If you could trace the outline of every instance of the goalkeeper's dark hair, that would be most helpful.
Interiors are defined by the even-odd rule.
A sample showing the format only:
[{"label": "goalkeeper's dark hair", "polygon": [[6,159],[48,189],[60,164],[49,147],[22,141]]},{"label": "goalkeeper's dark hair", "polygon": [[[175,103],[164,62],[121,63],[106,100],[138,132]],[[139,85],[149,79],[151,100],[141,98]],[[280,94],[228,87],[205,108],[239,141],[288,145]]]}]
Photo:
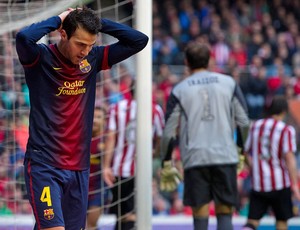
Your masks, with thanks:
[{"label": "goalkeeper's dark hair", "polygon": [[187,63],[188,67],[192,70],[196,69],[205,68],[205,70],[208,66],[210,57],[210,50],[207,44],[196,42],[189,42],[185,49],[185,56]]},{"label": "goalkeeper's dark hair", "polygon": [[86,31],[91,34],[97,34],[101,28],[101,26],[100,19],[96,13],[96,12],[89,8],[85,7],[81,8],[77,8],[73,11],[69,13],[65,19],[62,24],[62,29],[64,29],[65,30],[68,37],[68,39],[70,39],[76,30],[76,29],[80,27]]},{"label": "goalkeeper's dark hair", "polygon": [[285,96],[281,95],[274,95],[276,96],[271,96],[267,98],[265,105],[264,110],[265,117],[269,117],[273,115],[278,115],[284,112],[288,113],[289,108],[288,106],[288,102]]}]

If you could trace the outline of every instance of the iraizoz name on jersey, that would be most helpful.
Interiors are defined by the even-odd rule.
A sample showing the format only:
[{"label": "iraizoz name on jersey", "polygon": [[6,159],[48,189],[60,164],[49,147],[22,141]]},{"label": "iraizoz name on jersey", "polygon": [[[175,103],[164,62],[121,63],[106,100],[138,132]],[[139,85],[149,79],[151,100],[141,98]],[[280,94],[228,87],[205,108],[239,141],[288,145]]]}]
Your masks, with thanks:
[{"label": "iraizoz name on jersey", "polygon": [[219,83],[218,77],[214,77],[215,76],[211,77],[204,77],[197,79],[189,79],[188,81],[188,85],[190,86],[197,85],[206,84]]}]

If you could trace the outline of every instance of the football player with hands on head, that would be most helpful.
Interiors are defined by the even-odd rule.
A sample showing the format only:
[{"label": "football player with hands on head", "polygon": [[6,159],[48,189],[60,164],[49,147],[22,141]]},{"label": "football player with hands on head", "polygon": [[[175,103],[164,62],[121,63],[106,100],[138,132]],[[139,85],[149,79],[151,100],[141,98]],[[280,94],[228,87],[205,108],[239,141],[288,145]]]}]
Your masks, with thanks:
[{"label": "football player with hands on head", "polygon": [[176,85],[173,89],[167,103],[166,122],[162,140],[161,158],[163,162],[161,174],[161,189],[169,191],[177,187],[180,177],[171,160],[173,148],[178,138],[180,152],[184,173],[184,205],[192,207],[194,226],[194,230],[208,230],[209,204],[213,199],[215,205],[218,230],[233,230],[231,218],[233,210],[237,203],[237,173],[238,153],[236,144],[234,140],[234,132],[237,127],[247,127],[249,122],[244,98],[238,85],[232,77],[218,73],[209,71],[208,67],[210,55],[209,47],[205,44],[192,42],[185,48],[185,63],[191,75]]},{"label": "football player with hands on head", "polygon": [[[84,7],[75,9],[69,9],[56,16],[51,17],[41,22],[35,23],[19,31],[16,36],[16,47],[19,59],[24,68],[26,82],[29,88],[30,102],[29,135],[24,163],[25,179],[28,196],[36,222],[34,229],[45,230],[76,230],[85,229],[88,198],[88,189],[90,158],[90,146],[92,134],[93,119],[95,100],[96,76],[99,71],[109,69],[115,64],[124,60],[142,50],[148,42],[148,36],[128,26],[102,18],[100,19],[93,10]],[[59,30],[60,36],[58,43],[49,45],[38,43],[41,38],[55,30]],[[96,45],[98,32],[115,37],[117,41],[109,45]]]},{"label": "football player with hands on head", "polygon": [[252,189],[250,193],[250,200],[248,218],[247,223],[242,230],[255,230],[259,225],[260,220],[267,212],[271,206],[276,219],[276,230],[288,230],[287,220],[294,216],[293,209],[292,194],[296,200],[300,201],[300,197],[299,186],[297,176],[297,165],[295,156],[296,148],[296,132],[294,127],[285,122],[286,115],[288,114],[288,100],[283,96],[276,96],[265,106],[266,117],[253,122],[250,127],[247,139],[245,145],[245,151],[250,166],[252,179]]}]

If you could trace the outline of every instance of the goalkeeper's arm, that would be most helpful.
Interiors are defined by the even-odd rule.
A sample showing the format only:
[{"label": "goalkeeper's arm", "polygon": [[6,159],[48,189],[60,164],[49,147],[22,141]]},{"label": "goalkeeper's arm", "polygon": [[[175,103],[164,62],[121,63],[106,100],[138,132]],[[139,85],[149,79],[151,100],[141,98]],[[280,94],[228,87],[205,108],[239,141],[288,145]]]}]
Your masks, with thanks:
[{"label": "goalkeeper's arm", "polygon": [[161,175],[160,188],[162,191],[166,191],[170,192],[175,190],[182,179],[181,175],[172,162],[172,153],[175,145],[175,141],[177,136],[177,132],[179,124],[180,112],[181,110],[176,97],[172,94],[171,94],[168,101],[167,108],[166,119],[166,123],[162,138],[161,149],[161,154],[162,166]]}]

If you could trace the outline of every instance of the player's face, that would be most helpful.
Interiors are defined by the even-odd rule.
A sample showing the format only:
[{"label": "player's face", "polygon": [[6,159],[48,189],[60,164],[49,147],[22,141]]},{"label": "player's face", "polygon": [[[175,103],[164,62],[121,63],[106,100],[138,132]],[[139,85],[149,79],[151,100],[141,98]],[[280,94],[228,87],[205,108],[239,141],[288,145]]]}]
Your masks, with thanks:
[{"label": "player's face", "polygon": [[94,113],[93,128],[93,133],[101,132],[104,127],[105,119],[105,114],[103,110],[99,109],[95,109]]},{"label": "player's face", "polygon": [[91,34],[79,27],[69,39],[67,39],[67,36],[62,34],[62,40],[65,44],[65,51],[64,56],[68,59],[74,64],[79,64],[84,58],[84,57],[88,55],[96,41],[97,37],[97,35]]}]

